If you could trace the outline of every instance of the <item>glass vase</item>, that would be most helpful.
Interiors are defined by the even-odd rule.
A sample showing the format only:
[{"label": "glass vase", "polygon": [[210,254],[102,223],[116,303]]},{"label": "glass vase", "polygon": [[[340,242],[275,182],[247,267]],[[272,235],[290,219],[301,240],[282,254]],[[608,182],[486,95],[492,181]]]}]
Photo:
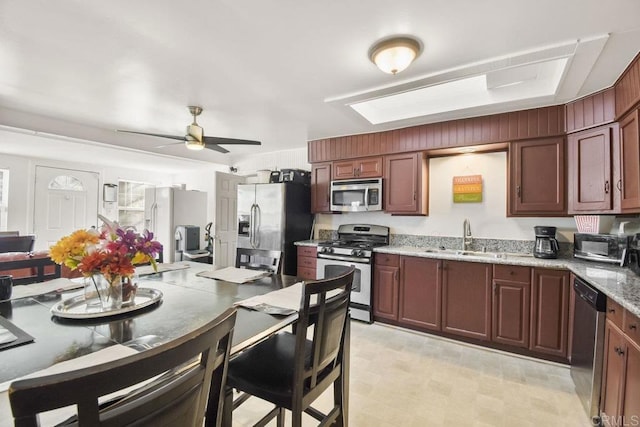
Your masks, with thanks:
[{"label": "glass vase", "polygon": [[110,283],[103,274],[95,274],[85,279],[85,302],[88,310],[99,309],[103,311],[119,310],[122,306],[122,278],[116,275]]}]

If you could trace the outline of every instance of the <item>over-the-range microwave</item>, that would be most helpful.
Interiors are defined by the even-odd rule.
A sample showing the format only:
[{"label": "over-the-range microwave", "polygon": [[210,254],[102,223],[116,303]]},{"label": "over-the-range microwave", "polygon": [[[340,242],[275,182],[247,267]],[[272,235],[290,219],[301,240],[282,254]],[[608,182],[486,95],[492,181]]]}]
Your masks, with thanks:
[{"label": "over-the-range microwave", "polygon": [[331,211],[351,212],[374,211],[378,211],[382,210],[382,178],[374,178],[372,179],[337,180],[331,182]]}]

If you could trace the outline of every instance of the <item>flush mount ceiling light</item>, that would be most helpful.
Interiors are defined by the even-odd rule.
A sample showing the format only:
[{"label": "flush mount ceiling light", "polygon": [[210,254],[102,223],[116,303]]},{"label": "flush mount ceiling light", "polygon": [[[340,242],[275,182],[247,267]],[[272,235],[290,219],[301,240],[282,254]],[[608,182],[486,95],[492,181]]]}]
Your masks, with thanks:
[{"label": "flush mount ceiling light", "polygon": [[420,53],[421,49],[421,43],[415,39],[408,37],[395,37],[393,38],[385,39],[378,42],[371,47],[369,51],[369,58],[379,69],[388,74],[396,74],[406,69]]}]

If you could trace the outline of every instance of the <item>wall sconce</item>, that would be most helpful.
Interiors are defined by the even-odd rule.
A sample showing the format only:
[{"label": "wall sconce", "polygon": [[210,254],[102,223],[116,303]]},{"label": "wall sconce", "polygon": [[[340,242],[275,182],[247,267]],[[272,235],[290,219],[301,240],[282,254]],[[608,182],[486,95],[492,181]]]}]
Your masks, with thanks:
[{"label": "wall sconce", "polygon": [[396,74],[406,69],[421,52],[421,43],[416,39],[409,37],[399,37],[401,36],[380,40],[369,49],[369,59],[382,71],[389,74]]},{"label": "wall sconce", "polygon": [[119,187],[115,184],[109,184],[105,183],[104,185],[103,183],[103,201],[106,203],[117,202],[118,188]]}]

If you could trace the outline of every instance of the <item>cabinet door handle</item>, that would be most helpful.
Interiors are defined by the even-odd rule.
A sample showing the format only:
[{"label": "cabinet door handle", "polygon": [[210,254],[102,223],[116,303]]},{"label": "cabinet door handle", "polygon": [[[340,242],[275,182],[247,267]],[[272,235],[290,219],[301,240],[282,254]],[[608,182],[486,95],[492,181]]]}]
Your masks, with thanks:
[{"label": "cabinet door handle", "polygon": [[635,324],[630,324],[629,327],[630,330],[635,330],[637,329],[637,325]]},{"label": "cabinet door handle", "polygon": [[608,313],[615,313],[615,309],[614,308],[610,308],[606,311],[608,311]]},{"label": "cabinet door handle", "polygon": [[609,192],[609,182],[608,180],[606,181],[605,182],[604,190],[607,195]]},{"label": "cabinet door handle", "polygon": [[622,183],[621,179],[619,179],[616,184],[617,189],[620,191],[622,191]]},{"label": "cabinet door handle", "polygon": [[521,196],[521,189],[520,185],[517,185],[516,188],[516,193],[518,198],[522,197]]},{"label": "cabinet door handle", "polygon": [[398,281],[397,280],[399,279],[398,274],[398,270],[396,270],[394,274],[394,280]]},{"label": "cabinet door handle", "polygon": [[497,286],[495,282],[494,281],[492,285],[493,289],[493,292],[497,294],[497,290],[498,290]]},{"label": "cabinet door handle", "polygon": [[413,200],[415,201],[417,196],[416,191],[414,191],[413,194]]}]

